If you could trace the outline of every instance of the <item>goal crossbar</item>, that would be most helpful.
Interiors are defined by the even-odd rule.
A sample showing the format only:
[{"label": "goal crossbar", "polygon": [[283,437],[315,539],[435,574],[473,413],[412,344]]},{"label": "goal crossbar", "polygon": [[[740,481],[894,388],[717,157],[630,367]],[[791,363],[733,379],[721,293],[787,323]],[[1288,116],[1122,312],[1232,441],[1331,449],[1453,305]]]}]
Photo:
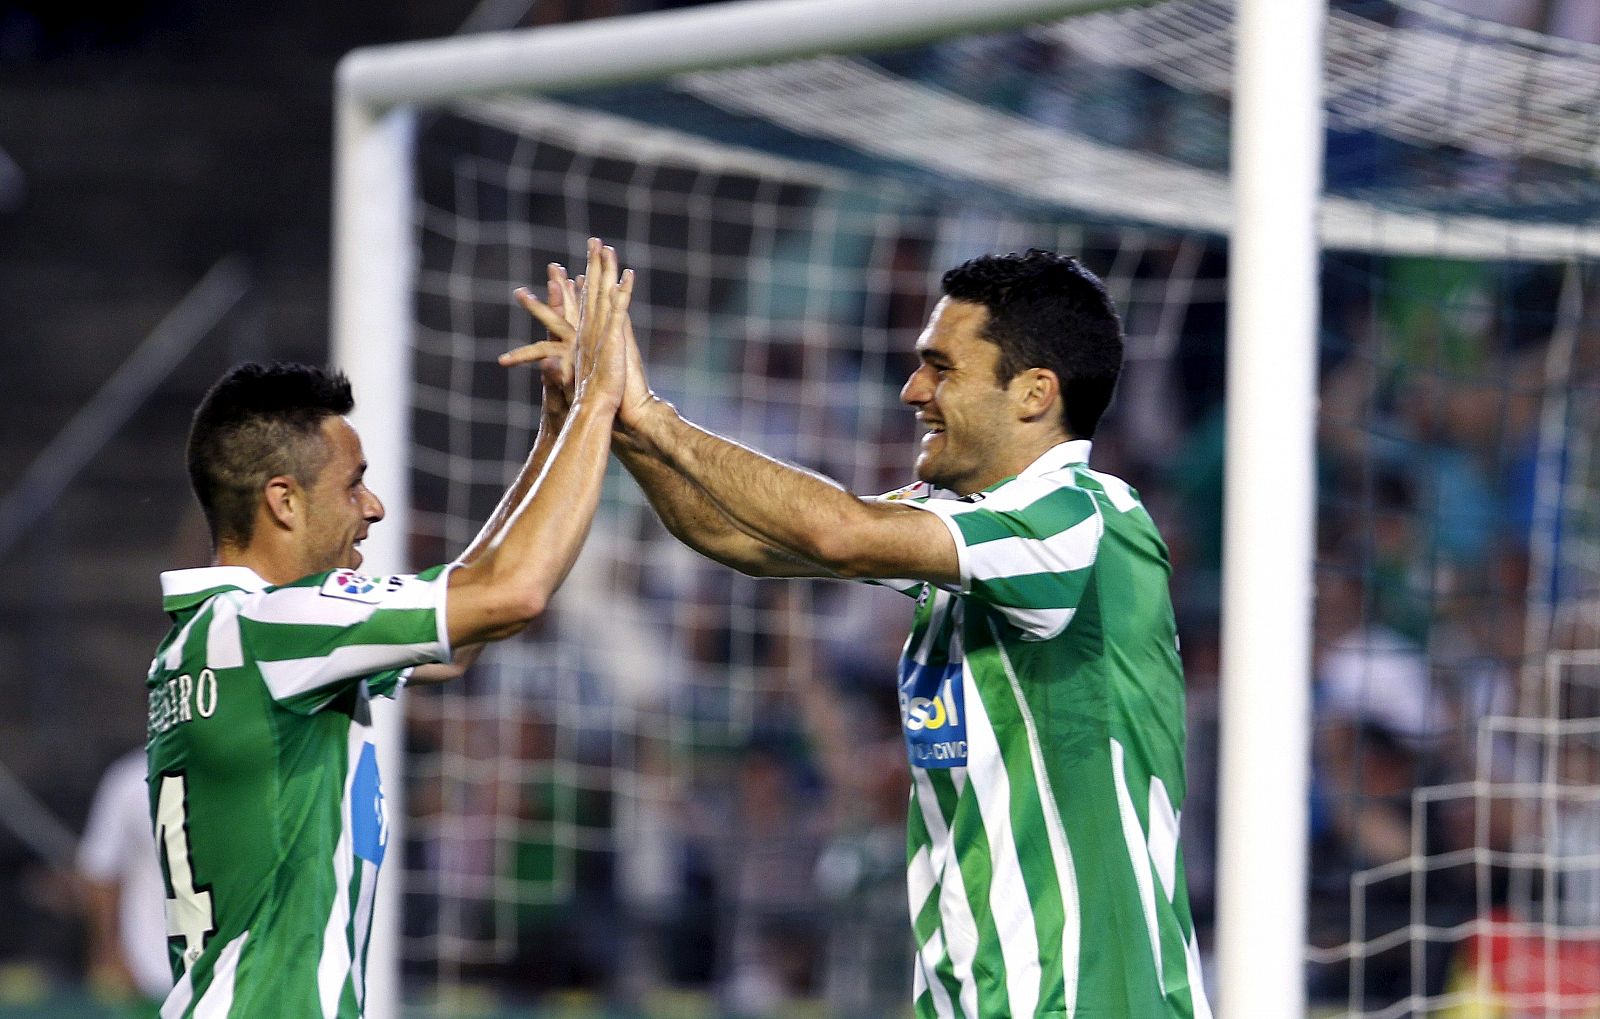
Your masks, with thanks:
[{"label": "goal crossbar", "polygon": [[506,90],[562,91],[665,78],[676,73],[832,53],[839,54],[909,46],[957,35],[996,31],[1113,8],[1135,6],[1135,0],[984,0],[980,3],[953,4],[946,0],[743,0],[732,3],[543,27],[357,49],[342,59],[338,71],[339,102],[380,106],[441,101]]}]

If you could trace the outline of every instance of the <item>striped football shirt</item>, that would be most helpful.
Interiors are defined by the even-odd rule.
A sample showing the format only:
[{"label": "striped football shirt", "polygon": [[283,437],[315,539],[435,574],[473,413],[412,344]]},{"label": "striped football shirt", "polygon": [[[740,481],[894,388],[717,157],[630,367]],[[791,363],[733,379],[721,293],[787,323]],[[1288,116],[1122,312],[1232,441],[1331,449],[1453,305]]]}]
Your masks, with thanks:
[{"label": "striped football shirt", "polygon": [[407,666],[450,658],[445,617],[446,566],[418,574],[371,578],[347,569],[318,574],[284,586],[272,586],[244,567],[217,567],[163,573],[164,608],[174,623],[149,668],[147,749],[150,804],[165,883],[169,953],[176,985],[161,1009],[163,1019],[192,1016],[242,1019],[294,1017],[359,1017],[364,1007],[364,968],[376,878],[386,848],[387,828],[368,707],[369,696],[393,694]]},{"label": "striped football shirt", "polygon": [[1184,690],[1168,584],[1168,551],[1138,496],[1126,483],[1088,468],[1089,441],[1057,444],[1018,475],[962,499],[922,483],[885,496],[936,513],[948,527],[959,553],[960,590],[912,581],[882,582],[916,597],[914,621],[899,667],[900,705],[913,778],[908,816],[908,889],[916,946],[914,994],[917,1019],[1208,1017],[1177,834],[1184,797]]}]

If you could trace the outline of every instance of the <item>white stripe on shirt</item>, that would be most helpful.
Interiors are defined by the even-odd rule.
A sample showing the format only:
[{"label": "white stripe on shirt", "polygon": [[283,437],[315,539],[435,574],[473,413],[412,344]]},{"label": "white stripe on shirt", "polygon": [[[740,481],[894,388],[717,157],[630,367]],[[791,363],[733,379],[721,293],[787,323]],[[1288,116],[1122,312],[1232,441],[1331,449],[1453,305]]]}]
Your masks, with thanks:
[{"label": "white stripe on shirt", "polygon": [[965,701],[968,739],[968,777],[973,786],[988,842],[991,878],[988,899],[1005,967],[1007,1001],[1012,1016],[1033,1016],[1038,1006],[1042,976],[1036,925],[1019,858],[1011,818],[1011,782],[983,700],[969,680],[969,695]]},{"label": "white stripe on shirt", "polygon": [[1154,962],[1154,967],[1158,985],[1165,997],[1165,986],[1158,919],[1155,902],[1154,879],[1147,844],[1133,804],[1125,773],[1125,750],[1119,741],[1113,738],[1110,742],[1111,762],[1123,836],[1137,885]]},{"label": "white stripe on shirt", "polygon": [[280,701],[316,690],[336,681],[367,676],[412,665],[441,660],[445,652],[436,641],[411,644],[369,644],[347,645],[336,648],[326,656],[275,661],[258,660],[256,664],[273,698]]},{"label": "white stripe on shirt", "polygon": [[1004,672],[1013,692],[1025,729],[1031,759],[1039,791],[1047,838],[1060,894],[1063,919],[1061,954],[1063,973],[1063,995],[1068,1019],[1076,1013],[1082,916],[1076,881],[1075,866],[1051,780],[1046,769],[1037,725],[1024,695],[1013,664],[999,632],[991,617],[990,627]]},{"label": "white stripe on shirt", "polygon": [[[250,932],[246,930],[227,944],[219,954],[213,967],[211,978],[201,999],[196,1003],[191,1014],[194,1019],[227,1019],[232,1008],[236,984],[238,964]],[[173,1000],[170,996],[161,1013],[164,1019],[168,1017],[167,1007]],[[171,1015],[178,1016],[183,1014],[185,1008],[181,1007]]]},{"label": "white stripe on shirt", "polygon": [[353,962],[348,931],[351,907],[349,895],[354,857],[352,842],[352,789],[362,752],[367,742],[365,726],[350,724],[347,737],[347,759],[340,810],[340,832],[331,859],[335,894],[325,928],[318,968],[319,995],[324,1019],[336,1019],[343,990],[351,975]]}]

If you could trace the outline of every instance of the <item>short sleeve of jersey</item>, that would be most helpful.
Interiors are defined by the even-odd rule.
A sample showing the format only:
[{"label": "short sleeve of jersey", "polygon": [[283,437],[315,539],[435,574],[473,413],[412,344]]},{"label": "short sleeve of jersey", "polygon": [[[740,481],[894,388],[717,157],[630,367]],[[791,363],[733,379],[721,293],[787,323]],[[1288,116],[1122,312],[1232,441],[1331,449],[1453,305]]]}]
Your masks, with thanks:
[{"label": "short sleeve of jersey", "polygon": [[[867,497],[868,501],[881,502],[903,502],[908,505],[921,506],[924,501],[934,496],[936,491],[930,484],[919,482],[875,497]],[[919,597],[927,582],[914,579],[903,579],[860,578],[858,582],[885,587],[914,598]]]},{"label": "short sleeve of jersey", "polygon": [[1064,632],[1075,614],[1088,583],[1105,525],[1091,493],[1044,477],[1017,478],[971,500],[926,500],[914,504],[939,516],[950,530],[958,551],[962,593],[995,607],[1027,638],[1045,640]]},{"label": "short sleeve of jersey", "polygon": [[450,661],[446,608],[449,566],[438,566],[414,575],[368,577],[350,570],[335,570],[251,595],[239,606],[239,637],[275,701],[291,710],[304,713],[316,712],[355,683],[365,680],[372,695],[392,695],[405,671],[418,664]]}]

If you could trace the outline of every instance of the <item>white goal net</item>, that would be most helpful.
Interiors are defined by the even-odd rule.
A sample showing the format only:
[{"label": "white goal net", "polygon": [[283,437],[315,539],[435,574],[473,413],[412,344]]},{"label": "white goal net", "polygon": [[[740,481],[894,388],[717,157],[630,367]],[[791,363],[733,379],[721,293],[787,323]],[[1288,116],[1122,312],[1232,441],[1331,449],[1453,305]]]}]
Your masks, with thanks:
[{"label": "white goal net", "polygon": [[[508,295],[603,236],[640,275],[633,312],[652,384],[694,421],[873,493],[908,482],[913,419],[897,398],[942,271],[978,253],[1040,247],[1078,254],[1106,280],[1128,326],[1128,368],[1094,456],[1139,488],[1169,541],[1190,692],[1190,798],[1183,822],[1189,880],[1206,944],[1212,912],[1223,379],[1232,5],[1224,0],[1172,0],[868,56],[825,56],[561,94],[468,99],[423,113],[417,137],[410,550],[415,565],[447,560],[468,543],[523,459],[538,422],[537,379],[493,362],[533,332]],[[1308,988],[1314,1005],[1351,1016],[1577,1016],[1600,1010],[1600,503],[1593,435],[1600,422],[1600,48],[1471,19],[1422,0],[1334,3],[1327,27],[1328,182],[1320,217],[1324,251]],[[852,585],[754,581],[700,559],[668,538],[630,478],[613,474],[591,540],[549,614],[523,638],[493,648],[462,683],[408,693],[402,954],[409,982],[444,993],[483,988],[505,1010],[563,993],[654,1013],[772,1015],[807,1005],[831,1016],[899,1016],[910,1001],[910,939],[903,894],[904,755],[889,680],[909,613],[897,596]]]}]

